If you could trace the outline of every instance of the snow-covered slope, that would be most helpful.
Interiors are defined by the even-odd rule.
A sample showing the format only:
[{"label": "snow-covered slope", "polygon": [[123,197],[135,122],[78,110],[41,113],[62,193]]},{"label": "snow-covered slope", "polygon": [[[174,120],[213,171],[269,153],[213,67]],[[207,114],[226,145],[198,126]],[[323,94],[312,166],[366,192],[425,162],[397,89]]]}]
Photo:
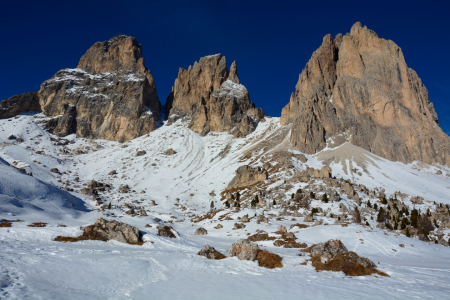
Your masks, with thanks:
[{"label": "snow-covered slope", "polygon": [[[450,169],[440,166],[428,166],[418,163],[408,165],[389,161],[349,144],[333,149],[326,149],[315,155],[305,155],[306,164],[297,159],[302,154],[289,146],[290,127],[280,127],[278,118],[267,118],[248,137],[236,139],[227,133],[211,133],[203,138],[187,128],[188,121],[179,120],[171,125],[164,125],[149,134],[125,143],[82,139],[73,135],[60,139],[47,133],[39,124],[44,116],[28,114],[0,121],[0,219],[23,219],[24,223],[14,223],[12,228],[0,228],[0,297],[14,299],[34,298],[47,299],[144,299],[151,297],[162,299],[199,299],[210,298],[227,299],[244,296],[249,299],[326,299],[333,297],[350,299],[365,298],[439,298],[448,294],[450,248],[409,238],[394,231],[389,232],[374,227],[378,224],[366,214],[370,227],[352,224],[344,227],[329,214],[345,216],[340,206],[355,207],[355,202],[342,193],[340,202],[328,203],[313,201],[311,206],[323,209],[324,213],[315,217],[317,226],[303,222],[303,216],[284,216],[281,205],[272,205],[272,199],[288,202],[293,192],[312,185],[305,182],[289,182],[293,174],[308,167],[320,168],[329,164],[334,176],[374,189],[385,189],[387,198],[398,190],[409,195],[403,200],[410,205],[410,196],[422,196],[426,201],[416,207],[425,210],[434,206],[433,202],[450,204]],[[296,223],[309,224],[307,229],[292,229],[300,242],[310,244],[340,238],[349,249],[378,263],[379,269],[389,274],[391,278],[362,277],[356,278],[344,277],[342,273],[316,272],[310,264],[302,265],[307,259],[299,250],[275,247],[271,241],[259,242],[261,246],[282,256],[284,268],[271,270],[259,267],[257,263],[230,258],[219,261],[208,260],[195,254],[203,245],[209,244],[224,254],[233,242],[261,230],[274,234],[280,224],[289,227]],[[255,208],[224,209],[223,193],[238,167],[243,165],[262,166],[267,163],[271,164],[268,180],[258,185],[258,191],[266,190],[268,205]],[[76,236],[81,233],[79,226],[91,224],[99,217],[118,220],[138,227],[143,232],[144,246],[135,246],[114,242],[86,241],[75,243],[60,243],[52,240],[58,235]],[[111,185],[110,189],[100,193],[103,204],[112,204],[112,209],[104,209],[81,191],[91,179]],[[234,224],[246,215],[265,214],[271,222],[258,224],[253,218],[244,229],[233,230]],[[157,236],[157,224],[170,224],[176,232],[176,240]],[[125,204],[145,209],[148,215],[144,217],[126,214]],[[49,223],[46,228],[31,228],[26,225],[37,221]],[[197,227],[204,227],[209,233],[204,236],[193,236]],[[205,217],[212,201],[217,209],[211,217]],[[29,176],[13,168],[9,164],[22,168],[34,176]],[[122,184],[130,187],[130,193],[119,193]],[[241,191],[248,198],[254,196],[249,188]],[[20,136],[23,142],[7,138],[11,135]],[[360,193],[361,200],[366,203],[369,197]],[[441,231],[448,240],[449,229]],[[170,155],[165,153],[171,148],[177,153]],[[214,229],[219,222],[224,228]],[[157,206],[149,205],[153,199]],[[57,227],[60,223],[69,227]],[[50,172],[57,167],[58,173]],[[145,154],[137,156],[144,149]]]}]

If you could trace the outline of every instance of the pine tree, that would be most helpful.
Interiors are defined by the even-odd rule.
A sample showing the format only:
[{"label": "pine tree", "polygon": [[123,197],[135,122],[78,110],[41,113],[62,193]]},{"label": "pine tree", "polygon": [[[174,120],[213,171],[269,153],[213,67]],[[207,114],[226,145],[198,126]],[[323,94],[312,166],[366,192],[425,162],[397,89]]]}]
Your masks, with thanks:
[{"label": "pine tree", "polygon": [[230,206],[229,202],[227,201],[226,200],[225,205],[228,209]]},{"label": "pine tree", "polygon": [[413,209],[411,212],[411,225],[412,227],[417,228],[418,224],[418,213],[417,209]]},{"label": "pine tree", "polygon": [[370,200],[368,200],[367,205],[370,209],[372,206]]},{"label": "pine tree", "polygon": [[240,193],[238,192],[237,191],[236,196],[237,201],[241,200],[240,199]]},{"label": "pine tree", "polygon": [[378,210],[378,205],[375,203],[373,207],[375,210]]},{"label": "pine tree", "polygon": [[273,201],[273,204],[275,207],[276,203],[275,198]]},{"label": "pine tree", "polygon": [[328,198],[326,193],[324,193],[322,197],[322,202],[327,203],[328,203]]},{"label": "pine tree", "polygon": [[405,234],[407,237],[411,237],[409,229],[409,227],[407,227],[406,230]]},{"label": "pine tree", "polygon": [[214,201],[211,201],[210,208],[214,208]]},{"label": "pine tree", "polygon": [[384,197],[383,196],[382,203],[383,204],[387,204],[387,199]]},{"label": "pine tree", "polygon": [[383,207],[380,207],[380,208],[377,218],[377,222],[383,222],[385,220],[384,215],[384,211]]},{"label": "pine tree", "polygon": [[294,199],[295,194],[293,193],[292,192],[291,199]]},{"label": "pine tree", "polygon": [[112,207],[111,202],[109,202],[108,207],[108,209],[111,209]]}]

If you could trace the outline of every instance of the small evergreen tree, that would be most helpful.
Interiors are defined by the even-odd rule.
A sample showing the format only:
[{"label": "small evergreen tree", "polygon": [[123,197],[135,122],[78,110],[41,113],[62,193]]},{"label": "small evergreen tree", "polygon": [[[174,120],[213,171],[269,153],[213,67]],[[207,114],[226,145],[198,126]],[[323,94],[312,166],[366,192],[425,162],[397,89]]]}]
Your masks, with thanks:
[{"label": "small evergreen tree", "polygon": [[387,204],[387,200],[384,196],[382,199],[382,204]]},{"label": "small evergreen tree", "polygon": [[372,206],[370,200],[368,200],[367,205],[367,207],[371,208]]},{"label": "small evergreen tree", "polygon": [[310,197],[311,199],[315,199],[315,195],[314,192],[310,191]]},{"label": "small evergreen tree", "polygon": [[324,193],[322,197],[322,202],[327,203],[328,203],[328,198],[326,193]]},{"label": "small evergreen tree", "polygon": [[413,209],[411,212],[411,226],[414,226],[412,227],[417,228],[418,224],[418,211],[417,209]]},{"label": "small evergreen tree", "polygon": [[369,226],[370,228],[370,225],[368,221],[366,221],[366,226]]},{"label": "small evergreen tree", "polygon": [[377,210],[378,210],[378,205],[375,203],[373,206],[374,209]]},{"label": "small evergreen tree", "polygon": [[237,201],[241,200],[240,199],[240,193],[238,192],[237,191],[236,196]]},{"label": "small evergreen tree", "polygon": [[409,227],[407,227],[406,230],[405,234],[407,237],[411,237],[410,230],[409,232]]},{"label": "small evergreen tree", "polygon": [[275,207],[276,203],[275,198],[273,201],[273,204]]},{"label": "small evergreen tree", "polygon": [[354,211],[355,217],[355,223],[360,224],[361,222],[361,218],[360,213],[357,207],[356,206]]},{"label": "small evergreen tree", "polygon": [[210,208],[214,208],[214,201],[211,201]]},{"label": "small evergreen tree", "polygon": [[292,199],[294,199],[295,195],[296,194],[292,193],[291,198]]},{"label": "small evergreen tree", "polygon": [[228,209],[230,206],[229,202],[227,201],[226,200],[225,205]]},{"label": "small evergreen tree", "polygon": [[111,202],[109,202],[108,207],[108,209],[111,209],[112,207]]},{"label": "small evergreen tree", "polygon": [[381,206],[377,217],[377,222],[383,222],[385,219],[383,206],[382,208]]},{"label": "small evergreen tree", "polygon": [[241,206],[239,202],[237,202],[237,207],[240,208]]}]

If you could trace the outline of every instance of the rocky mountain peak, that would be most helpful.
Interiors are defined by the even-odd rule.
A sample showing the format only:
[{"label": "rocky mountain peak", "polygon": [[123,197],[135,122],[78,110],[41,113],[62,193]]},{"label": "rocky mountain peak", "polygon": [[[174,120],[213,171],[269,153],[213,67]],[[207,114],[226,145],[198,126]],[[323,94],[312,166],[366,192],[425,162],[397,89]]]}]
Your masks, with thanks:
[{"label": "rocky mountain peak", "polygon": [[65,69],[58,72],[50,79],[42,83],[38,93],[39,101],[42,111],[46,116],[53,117],[48,124],[48,130],[54,134],[62,136],[73,133],[85,138],[99,138],[111,140],[126,141],[140,136],[156,129],[156,122],[160,116],[160,104],[151,72],[145,67],[142,55],[142,47],[134,37],[121,35],[104,42],[97,42],[82,56],[76,69]]},{"label": "rocky mountain peak", "polygon": [[231,64],[229,78],[234,82],[238,84],[240,83],[239,80],[237,70],[236,61],[233,61],[232,66]]},{"label": "rocky mountain peak", "polygon": [[92,74],[96,74],[108,72],[113,72],[121,70],[129,70],[143,73],[147,70],[144,65],[144,60],[142,56],[142,47],[133,36],[119,35],[107,41],[97,42],[87,50],[87,51],[81,58],[77,67],[78,68]]},{"label": "rocky mountain peak", "polygon": [[292,124],[291,143],[300,150],[310,154],[318,152],[326,147],[333,147],[349,142],[388,159],[407,163],[418,160],[430,163],[450,164],[450,139],[438,126],[438,117],[428,96],[428,92],[415,71],[407,67],[401,48],[392,41],[379,38],[375,32],[357,22],[346,35],[338,34],[334,40],[329,34],[324,37],[322,45],[313,54],[299,78],[295,91],[291,96],[290,102],[282,111],[281,124]]},{"label": "rocky mountain peak", "polygon": [[219,132],[228,131],[232,133],[237,137],[245,136],[256,128],[257,123],[264,117],[263,111],[255,106],[250,100],[246,87],[240,84],[237,74],[237,67],[235,62],[231,65],[230,74],[226,64],[226,58],[220,54],[203,57],[187,69],[180,68],[179,72],[171,93],[167,99],[166,106],[166,112],[169,117],[169,124],[180,117],[188,117],[191,119],[190,128],[194,131],[202,135],[206,134],[210,131],[215,131]]}]

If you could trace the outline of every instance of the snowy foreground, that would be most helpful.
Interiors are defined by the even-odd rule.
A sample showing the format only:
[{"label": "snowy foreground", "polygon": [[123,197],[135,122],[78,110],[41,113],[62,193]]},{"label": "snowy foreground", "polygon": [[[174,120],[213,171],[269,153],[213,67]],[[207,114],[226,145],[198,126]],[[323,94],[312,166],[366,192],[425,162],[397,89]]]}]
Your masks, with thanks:
[{"label": "snowy foreground", "polygon": [[[123,144],[101,140],[91,141],[71,136],[67,138],[72,144],[57,146],[50,139],[50,135],[38,125],[39,116],[23,115],[16,118],[0,121],[0,219],[23,221],[13,223],[12,227],[0,228],[0,299],[231,299],[235,298],[258,299],[444,299],[450,292],[450,248],[375,228],[375,222],[370,221],[372,227],[350,224],[346,227],[334,224],[331,219],[323,218],[324,224],[301,229],[293,228],[298,241],[309,245],[331,239],[341,239],[348,249],[375,262],[379,270],[387,273],[390,277],[375,276],[351,277],[339,272],[316,272],[311,263],[301,264],[310,258],[298,250],[275,247],[271,241],[257,242],[261,247],[282,256],[283,268],[269,269],[259,267],[257,262],[241,261],[235,257],[211,261],[195,254],[206,244],[225,254],[231,244],[259,229],[271,234],[281,225],[304,223],[300,217],[258,224],[253,219],[244,229],[232,230],[238,216],[262,214],[264,209],[223,210],[220,192],[224,190],[239,166],[249,163],[243,156],[264,141],[278,136],[281,142],[271,146],[271,151],[281,150],[286,144],[288,133],[279,126],[277,118],[272,118],[259,125],[256,131],[245,139],[235,139],[224,133],[199,137],[180,122],[169,126],[165,125],[148,135]],[[450,171],[443,167],[395,163],[360,151],[331,164],[333,174],[365,185],[370,188],[381,187],[389,194],[399,191],[426,199],[423,209],[433,202],[450,204],[450,179],[444,176]],[[53,241],[56,236],[77,236],[81,234],[80,226],[92,224],[100,217],[121,221],[138,227],[143,233],[144,244],[140,246],[116,242],[86,241],[67,243]],[[112,210],[99,210],[92,198],[79,193],[79,188],[70,193],[62,189],[68,181],[72,187],[76,176],[81,186],[93,179],[113,185],[113,190],[103,195],[106,204],[112,203]],[[148,217],[133,217],[124,213],[122,205],[136,200],[147,209]],[[314,156],[308,156],[308,166],[319,168],[323,160],[338,156],[339,150],[327,149]],[[171,221],[178,238],[170,239],[158,236],[156,226]],[[209,211],[211,200],[220,211],[214,218],[193,223],[193,217]],[[120,195],[116,189],[122,184],[128,184],[134,192]],[[319,204],[322,208],[338,213],[337,203]],[[196,237],[193,231],[203,226],[209,234]],[[289,178],[289,174],[278,174],[273,186]],[[8,165],[13,164],[34,174],[30,177]],[[12,134],[18,135],[25,141],[18,143],[7,139]],[[27,227],[34,222],[46,222],[48,227]],[[171,147],[178,153],[169,157],[162,153]],[[343,145],[346,155],[357,150],[348,145]],[[361,168],[361,176],[355,176],[350,169]],[[135,157],[136,150],[145,150],[147,155]],[[279,207],[270,207],[270,213],[278,215]],[[234,220],[217,220],[226,213]],[[298,182],[286,195],[303,186]],[[351,205],[351,201],[343,197],[341,203]],[[84,154],[73,155],[76,149],[82,149]],[[61,175],[49,171],[57,167]],[[117,177],[107,174],[116,169]],[[444,175],[436,175],[436,170],[442,170]],[[220,229],[213,228],[219,223],[224,226]],[[148,205],[154,199],[157,206]],[[450,232],[447,228],[444,233],[447,237]]]}]

